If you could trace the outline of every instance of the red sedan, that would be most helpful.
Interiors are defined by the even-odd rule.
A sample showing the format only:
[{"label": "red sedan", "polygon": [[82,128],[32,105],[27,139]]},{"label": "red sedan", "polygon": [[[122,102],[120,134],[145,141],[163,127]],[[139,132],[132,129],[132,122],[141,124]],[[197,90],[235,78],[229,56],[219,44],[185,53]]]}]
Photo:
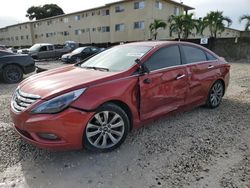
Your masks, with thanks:
[{"label": "red sedan", "polygon": [[226,61],[212,52],[198,45],[182,42],[141,42],[117,46],[102,52],[97,55],[78,64],[52,70],[32,76],[22,82],[15,91],[11,104],[11,115],[17,132],[26,140],[42,148],[55,149],[79,149],[83,147],[97,151],[109,151],[115,149],[123,143],[129,131],[140,126],[147,121],[158,118],[172,112],[182,111],[206,104],[210,108],[215,108],[219,106],[229,82],[230,67]]}]

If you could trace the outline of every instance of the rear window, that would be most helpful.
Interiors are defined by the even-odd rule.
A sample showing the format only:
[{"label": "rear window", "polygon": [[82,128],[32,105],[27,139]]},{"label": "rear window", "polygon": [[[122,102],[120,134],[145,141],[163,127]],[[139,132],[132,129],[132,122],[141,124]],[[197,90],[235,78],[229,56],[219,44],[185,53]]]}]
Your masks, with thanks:
[{"label": "rear window", "polygon": [[209,61],[213,60],[216,60],[217,58],[211,54],[207,52],[206,51],[207,60],[211,60]]},{"label": "rear window", "polygon": [[206,55],[203,50],[200,49],[195,47],[184,45],[182,46],[184,54],[186,58],[186,60],[188,64],[191,63],[206,61],[207,61],[207,59]]}]

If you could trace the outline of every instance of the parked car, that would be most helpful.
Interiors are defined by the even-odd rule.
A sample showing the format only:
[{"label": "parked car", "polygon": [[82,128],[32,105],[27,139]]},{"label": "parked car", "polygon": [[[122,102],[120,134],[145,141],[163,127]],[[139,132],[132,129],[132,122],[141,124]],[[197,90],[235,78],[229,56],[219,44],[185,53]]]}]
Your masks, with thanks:
[{"label": "parked car", "polygon": [[71,52],[73,50],[69,47],[64,46],[66,47],[60,49],[56,49],[54,45],[52,44],[43,43],[39,44],[36,44],[32,46],[29,50],[29,55],[34,59],[51,59],[60,58],[63,54]]},{"label": "parked car", "polygon": [[9,84],[21,82],[20,81],[23,79],[23,74],[28,74],[34,71],[35,71],[35,65],[34,61],[30,56],[26,55],[20,55],[5,51],[0,50],[0,75],[6,83],[11,83]]},{"label": "parked car", "polygon": [[15,53],[22,54],[29,54],[29,48],[25,48],[23,49],[16,50],[18,51]]},{"label": "parked car", "polygon": [[141,42],[117,46],[106,50],[80,63],[44,72],[30,77],[21,83],[15,91],[11,104],[11,114],[16,130],[23,138],[40,147],[54,149],[78,149],[83,147],[96,151],[109,151],[115,149],[123,143],[129,131],[140,126],[146,121],[153,120],[170,113],[185,110],[206,104],[210,108],[218,107],[228,86],[230,66],[226,61],[207,49],[195,44],[182,42]]},{"label": "parked car", "polygon": [[64,54],[61,58],[62,61],[68,63],[74,63],[79,62],[101,51],[101,49],[96,47],[88,46],[86,47],[80,47],[76,49],[70,53],[66,54]]}]

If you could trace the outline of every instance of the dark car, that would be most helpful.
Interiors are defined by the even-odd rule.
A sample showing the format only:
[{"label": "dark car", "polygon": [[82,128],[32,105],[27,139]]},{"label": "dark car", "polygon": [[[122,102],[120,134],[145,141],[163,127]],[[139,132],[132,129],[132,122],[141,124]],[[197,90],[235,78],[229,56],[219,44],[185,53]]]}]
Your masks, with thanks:
[{"label": "dark car", "polygon": [[35,65],[34,61],[30,56],[22,54],[23,55],[16,54],[6,51],[0,50],[0,75],[4,81],[4,82],[12,84],[13,83],[17,83],[21,81],[23,77],[23,74],[27,74],[32,72],[35,71]]},{"label": "dark car", "polygon": [[206,104],[210,108],[218,107],[228,86],[230,74],[230,65],[222,58],[201,46],[190,43],[169,41],[160,42],[144,42],[121,45],[108,49],[80,63],[48,71],[32,76],[21,83],[14,93],[11,104],[11,114],[16,131],[26,140],[42,148],[57,149],[79,149],[83,147],[96,151],[110,151],[121,145],[130,130],[142,126],[145,122],[155,120],[162,116],[182,111]]},{"label": "dark car", "polygon": [[97,47],[87,46],[89,47],[80,47],[76,49],[70,53],[66,54],[63,55],[61,59],[63,62],[70,63],[74,63],[79,62],[103,50]]}]

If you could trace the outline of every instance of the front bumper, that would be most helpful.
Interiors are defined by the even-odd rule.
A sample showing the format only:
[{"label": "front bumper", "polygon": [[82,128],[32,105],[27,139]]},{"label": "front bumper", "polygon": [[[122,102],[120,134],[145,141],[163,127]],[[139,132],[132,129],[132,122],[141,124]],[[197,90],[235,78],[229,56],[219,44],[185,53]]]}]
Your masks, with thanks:
[{"label": "front bumper", "polygon": [[[11,116],[14,123],[14,127],[18,134],[25,140],[41,148],[53,150],[71,150],[80,149],[84,146],[82,140],[85,127],[89,119],[92,117],[93,113],[80,111],[72,108],[69,108],[64,111],[60,113],[56,114],[46,114],[32,115],[27,112],[17,113],[11,110]],[[50,140],[42,138],[39,136],[42,133],[55,134],[59,138],[55,140]]]}]

